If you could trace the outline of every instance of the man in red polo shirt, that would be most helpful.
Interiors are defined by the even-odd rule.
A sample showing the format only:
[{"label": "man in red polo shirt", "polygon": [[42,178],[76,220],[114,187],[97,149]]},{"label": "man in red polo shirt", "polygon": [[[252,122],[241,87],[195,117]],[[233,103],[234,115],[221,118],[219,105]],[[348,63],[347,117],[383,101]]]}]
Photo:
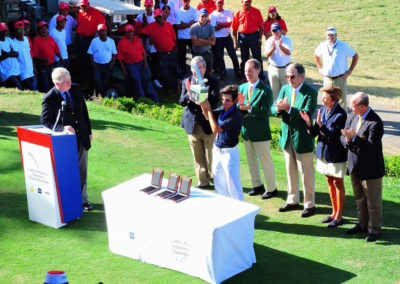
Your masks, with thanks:
[{"label": "man in red polo shirt", "polygon": [[208,13],[211,14],[214,10],[218,9],[217,8],[214,0],[201,0],[199,4],[197,6],[197,10],[200,11],[200,9],[204,8],[207,9]]},{"label": "man in red polo shirt", "polygon": [[[244,75],[244,68],[245,64],[249,58],[250,54],[249,50],[251,50],[252,56],[260,62],[262,62],[261,54],[261,50],[263,30],[263,19],[260,10],[257,9],[251,6],[251,0],[242,0],[242,6],[240,10],[235,14],[233,18],[232,25],[234,44],[235,50],[240,46],[241,58],[241,71]],[[263,73],[262,63],[261,65],[261,71],[258,77],[262,80],[265,80],[265,77]]]},{"label": "man in red polo shirt", "polygon": [[132,80],[134,85],[133,88],[135,98],[144,97],[146,93],[153,101],[158,102],[158,96],[152,84],[150,72],[147,63],[146,55],[141,41],[138,37],[134,36],[134,26],[129,24],[125,26],[125,36],[119,41],[117,49],[117,59],[120,66],[125,77],[129,76]]},{"label": "man in red polo shirt", "polygon": [[148,35],[157,52],[157,56],[158,60],[159,68],[161,78],[168,91],[172,91],[177,88],[178,78],[177,59],[176,52],[177,40],[176,35],[174,29],[170,23],[165,21],[163,17],[163,11],[160,9],[156,9],[154,12],[154,16],[156,21],[146,26],[142,31],[142,33]]},{"label": "man in red polo shirt", "polygon": [[57,44],[52,37],[48,35],[48,25],[46,21],[42,21],[38,23],[38,34],[33,40],[32,47],[33,51],[32,52],[37,72],[39,83],[39,91],[46,92],[50,90],[52,86],[51,74],[53,67],[54,69],[55,55],[56,55],[60,58],[60,62],[64,65],[64,61],[60,53],[59,48]]},{"label": "man in red polo shirt", "polygon": [[77,21],[76,37],[75,38],[77,59],[79,63],[80,76],[81,82],[83,89],[87,89],[87,85],[85,86],[84,84],[92,81],[91,79],[92,73],[90,59],[87,53],[89,47],[92,40],[96,34],[98,25],[102,24],[106,24],[104,15],[97,9],[90,6],[89,0],[79,0],[78,4],[80,8],[79,11],[75,8],[75,14]]}]

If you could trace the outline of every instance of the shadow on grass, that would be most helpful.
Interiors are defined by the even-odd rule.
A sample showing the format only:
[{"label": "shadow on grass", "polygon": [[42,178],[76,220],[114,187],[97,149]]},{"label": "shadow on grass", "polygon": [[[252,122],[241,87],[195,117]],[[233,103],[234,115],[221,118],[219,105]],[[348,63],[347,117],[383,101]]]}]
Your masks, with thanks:
[{"label": "shadow on grass", "polygon": [[[283,252],[258,244],[254,244],[254,246],[257,262],[249,269],[235,276],[224,282],[225,283],[301,283],[305,282],[318,283],[342,283],[356,277],[356,274],[304,258]],[[311,274],[313,278],[309,278]]]}]

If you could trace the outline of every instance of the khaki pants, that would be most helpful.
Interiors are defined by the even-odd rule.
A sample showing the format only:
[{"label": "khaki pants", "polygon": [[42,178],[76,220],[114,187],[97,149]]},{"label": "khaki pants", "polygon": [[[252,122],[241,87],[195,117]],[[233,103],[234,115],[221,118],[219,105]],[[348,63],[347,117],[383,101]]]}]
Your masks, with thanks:
[{"label": "khaki pants", "polygon": [[212,178],[212,151],[214,143],[215,135],[213,134],[205,134],[201,126],[197,124],[194,127],[193,133],[187,136],[190,144],[193,156],[196,174],[200,186],[205,186],[209,185]]},{"label": "khaki pants", "polygon": [[265,179],[267,186],[267,191],[270,192],[274,191],[276,189],[275,178],[275,172],[271,154],[270,151],[270,141],[263,141],[255,142],[243,140],[246,151],[247,160],[251,177],[252,187],[257,187],[262,185],[263,181],[260,172],[259,160],[261,163]]},{"label": "khaki pants", "polygon": [[368,233],[378,234],[381,232],[382,220],[382,178],[365,180],[359,180],[353,172],[350,177],[354,193],[354,197],[357,205],[357,212],[358,222],[362,229],[368,229]]},{"label": "khaki pants", "polygon": [[286,68],[278,68],[271,65],[269,65],[268,70],[268,77],[273,94],[273,98],[275,102],[279,94],[279,92],[282,86],[288,84],[288,82],[286,78]]},{"label": "khaki pants", "polygon": [[288,189],[287,204],[299,204],[299,188],[298,171],[300,172],[303,186],[304,202],[304,209],[313,207],[315,204],[315,178],[313,156],[312,152],[301,154],[296,153],[290,140],[283,151],[284,153],[287,175],[288,185]]},{"label": "khaki pants", "polygon": [[342,96],[340,100],[339,101],[340,106],[347,112],[347,105],[348,107],[347,100],[347,79],[343,77],[341,77],[334,79],[334,80],[328,77],[325,77],[323,78],[324,88],[332,86],[338,87],[340,88],[342,92]]}]

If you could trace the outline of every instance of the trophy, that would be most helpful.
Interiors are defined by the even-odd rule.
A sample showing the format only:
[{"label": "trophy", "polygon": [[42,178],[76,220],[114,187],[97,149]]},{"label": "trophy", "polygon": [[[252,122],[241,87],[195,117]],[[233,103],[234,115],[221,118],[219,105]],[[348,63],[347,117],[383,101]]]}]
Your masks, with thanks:
[{"label": "trophy", "polygon": [[194,102],[198,104],[202,103],[203,102],[207,99],[209,87],[205,86],[205,83],[209,82],[206,78],[202,78],[201,74],[196,64],[192,64],[191,66],[194,71],[196,72],[198,80],[198,84],[191,84],[190,86],[189,99]]}]

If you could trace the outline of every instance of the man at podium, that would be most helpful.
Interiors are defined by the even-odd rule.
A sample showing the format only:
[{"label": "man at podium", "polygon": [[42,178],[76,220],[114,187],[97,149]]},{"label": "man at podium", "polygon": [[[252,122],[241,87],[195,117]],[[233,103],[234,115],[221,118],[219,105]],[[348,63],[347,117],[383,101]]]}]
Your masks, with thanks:
[{"label": "man at podium", "polygon": [[80,85],[71,83],[71,76],[67,69],[59,67],[54,69],[52,73],[52,80],[55,86],[47,92],[43,99],[42,103],[41,124],[48,128],[53,129],[56,122],[59,111],[60,111],[60,118],[59,122],[55,127],[55,131],[63,131],[69,133],[75,133],[77,141],[79,166],[83,208],[86,212],[93,209],[88,199],[87,190],[87,177],[88,151],[91,147],[92,135],[91,126],[87,108]]}]

